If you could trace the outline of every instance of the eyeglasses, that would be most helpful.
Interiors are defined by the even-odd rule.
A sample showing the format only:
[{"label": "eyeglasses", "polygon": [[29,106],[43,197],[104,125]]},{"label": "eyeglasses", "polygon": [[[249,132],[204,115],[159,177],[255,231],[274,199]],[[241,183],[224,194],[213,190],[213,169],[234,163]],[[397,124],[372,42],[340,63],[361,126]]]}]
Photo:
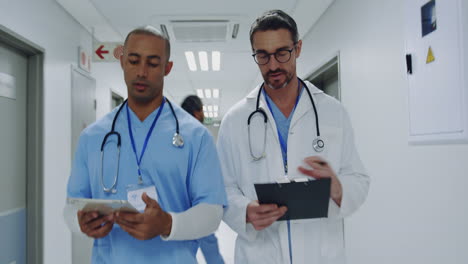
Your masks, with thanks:
[{"label": "eyeglasses", "polygon": [[274,55],[275,59],[280,63],[285,63],[289,61],[291,57],[291,54],[294,49],[295,48],[290,48],[292,49],[281,49],[273,53],[269,53],[260,51],[253,54],[252,55],[255,61],[258,65],[263,65],[267,64],[270,60],[271,55]]}]

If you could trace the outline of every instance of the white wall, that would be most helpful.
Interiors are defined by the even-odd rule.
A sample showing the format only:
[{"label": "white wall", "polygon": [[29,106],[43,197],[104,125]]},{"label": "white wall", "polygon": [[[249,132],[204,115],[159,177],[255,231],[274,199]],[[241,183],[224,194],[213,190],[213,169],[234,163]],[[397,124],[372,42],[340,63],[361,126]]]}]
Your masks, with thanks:
[{"label": "white wall", "polygon": [[96,95],[99,100],[97,104],[96,113],[97,119],[99,119],[108,113],[111,109],[111,93],[113,92],[118,94],[125,99],[127,98],[127,88],[125,84],[123,73],[121,68],[120,63],[114,62],[116,63],[94,63],[92,66],[92,72],[96,79]]},{"label": "white wall", "polygon": [[[303,52],[298,66],[299,76],[305,76],[339,50],[341,58],[341,79],[342,101],[349,111],[355,131],[357,147],[372,179],[368,199],[361,209],[346,221],[346,244],[349,263],[361,264],[386,263],[468,263],[468,227],[468,207],[465,202],[466,188],[468,184],[468,145],[438,145],[408,146],[408,88],[406,78],[404,37],[405,29],[404,0],[383,1],[367,0],[336,0],[304,39]],[[463,0],[463,8],[465,33],[468,26],[468,2]],[[468,64],[468,51],[465,50],[465,64]],[[468,38],[465,34],[465,48],[468,43]]]},{"label": "white wall", "polygon": [[[44,229],[44,256],[43,263],[53,264],[71,263],[71,236],[63,221],[62,211],[66,196],[66,185],[71,166],[71,65],[77,66],[78,46],[82,46],[91,52],[92,44],[90,35],[53,0],[0,0],[0,24],[6,27],[39,46],[45,49],[44,86],[44,172],[44,209],[43,213]],[[102,98],[97,98],[99,104]]]}]

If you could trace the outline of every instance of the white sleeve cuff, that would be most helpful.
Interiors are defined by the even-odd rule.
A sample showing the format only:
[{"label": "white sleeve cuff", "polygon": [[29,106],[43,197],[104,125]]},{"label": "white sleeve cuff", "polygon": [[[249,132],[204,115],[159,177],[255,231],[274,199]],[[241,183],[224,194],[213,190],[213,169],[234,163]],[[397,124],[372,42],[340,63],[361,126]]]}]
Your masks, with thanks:
[{"label": "white sleeve cuff", "polygon": [[67,203],[63,210],[63,216],[66,224],[69,229],[72,233],[81,234],[82,234],[78,221],[77,214],[77,210],[72,206],[68,204]]},{"label": "white sleeve cuff", "polygon": [[216,205],[204,203],[201,203],[181,213],[177,213],[169,212],[172,218],[172,224],[171,231],[169,236],[161,236],[162,240],[166,241],[177,240],[192,240],[202,238],[215,232],[219,225],[223,214],[223,209],[221,205]]}]

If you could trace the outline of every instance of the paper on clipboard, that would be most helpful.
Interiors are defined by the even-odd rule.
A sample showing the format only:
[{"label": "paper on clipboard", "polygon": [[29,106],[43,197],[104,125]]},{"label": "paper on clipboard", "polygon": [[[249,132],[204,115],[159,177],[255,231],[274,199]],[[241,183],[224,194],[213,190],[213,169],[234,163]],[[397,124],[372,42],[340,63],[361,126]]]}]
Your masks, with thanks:
[{"label": "paper on clipboard", "polygon": [[77,211],[82,210],[86,212],[93,211],[98,211],[102,215],[108,215],[114,212],[120,211],[127,212],[138,213],[138,210],[133,207],[128,201],[124,200],[112,200],[98,199],[76,198],[67,198],[67,205],[70,206]]},{"label": "paper on clipboard", "polygon": [[261,204],[276,204],[279,206],[287,205],[288,210],[279,220],[307,219],[310,218],[323,218],[328,217],[328,209],[330,197],[330,189],[331,179],[321,179],[312,181],[300,182],[276,183],[254,184],[259,202]]}]

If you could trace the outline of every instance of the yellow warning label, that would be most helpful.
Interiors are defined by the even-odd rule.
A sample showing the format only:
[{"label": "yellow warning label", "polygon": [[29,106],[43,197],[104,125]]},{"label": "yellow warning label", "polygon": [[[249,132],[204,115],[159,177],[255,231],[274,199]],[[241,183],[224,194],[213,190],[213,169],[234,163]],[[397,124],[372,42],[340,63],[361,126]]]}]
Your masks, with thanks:
[{"label": "yellow warning label", "polygon": [[429,47],[426,61],[426,64],[433,62],[435,59],[433,52],[431,47]]}]

